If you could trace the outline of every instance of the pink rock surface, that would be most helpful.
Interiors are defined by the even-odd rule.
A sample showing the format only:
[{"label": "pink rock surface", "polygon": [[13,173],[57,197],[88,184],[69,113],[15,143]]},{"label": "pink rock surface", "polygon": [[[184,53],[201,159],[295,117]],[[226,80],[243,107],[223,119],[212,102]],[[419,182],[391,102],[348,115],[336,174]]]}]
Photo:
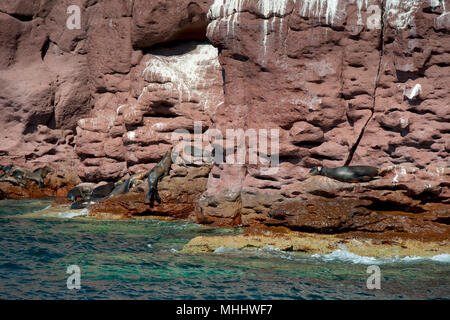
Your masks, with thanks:
[{"label": "pink rock surface", "polygon": [[[363,164],[377,166],[401,165],[420,168],[449,167],[450,161],[445,146],[450,137],[448,123],[449,87],[443,84],[448,81],[448,59],[450,51],[450,37],[443,21],[446,14],[444,2],[401,1],[384,3],[382,20],[375,18],[382,1],[279,1],[267,2],[249,0],[245,1],[215,1],[208,14],[210,21],[207,34],[213,44],[221,48],[220,59],[225,75],[225,104],[215,116],[215,124],[220,127],[258,128],[263,127],[280,129],[280,170],[289,164],[305,168],[285,179],[280,179],[280,171],[270,179],[253,173],[248,168],[245,180],[240,175],[211,177],[216,188],[207,190],[206,194],[214,194],[215,189],[238,189],[235,181],[241,181],[240,188],[243,212],[250,216],[259,210],[250,208],[256,203],[265,203],[256,193],[278,195],[290,197],[308,193],[296,181],[305,179],[306,168],[315,165],[338,166],[346,164]],[[431,183],[428,178],[409,175],[405,188],[412,190]],[[437,187],[442,195],[446,193],[446,182]],[[339,193],[329,191],[334,197]],[[215,210],[218,215],[223,208]],[[392,188],[386,185],[379,188]]]},{"label": "pink rock surface", "polygon": [[[201,130],[219,129],[226,138],[226,129],[279,130],[279,150],[268,150],[267,156],[279,155],[280,164],[273,175],[265,171],[267,164],[216,164],[211,171],[198,207],[199,219],[211,222],[210,218],[232,223],[252,223],[265,220],[272,203],[294,198],[306,199],[311,195],[340,197],[350,190],[353,198],[365,192],[389,201],[417,206],[416,201],[449,201],[449,176],[443,173],[450,165],[449,61],[450,49],[448,1],[314,0],[290,0],[264,1],[254,0],[148,1],[106,0],[20,1],[0,0],[0,103],[3,112],[0,118],[0,162],[34,166],[38,163],[73,160],[83,182],[113,181],[153,166],[175,142],[172,133],[178,128],[189,134],[195,131],[194,121],[201,121]],[[347,164],[364,164],[388,168],[388,175],[364,189],[336,184],[327,180],[312,186],[305,174],[315,165],[340,166]],[[81,29],[71,31],[66,27],[67,7],[74,4],[81,8]]]}]

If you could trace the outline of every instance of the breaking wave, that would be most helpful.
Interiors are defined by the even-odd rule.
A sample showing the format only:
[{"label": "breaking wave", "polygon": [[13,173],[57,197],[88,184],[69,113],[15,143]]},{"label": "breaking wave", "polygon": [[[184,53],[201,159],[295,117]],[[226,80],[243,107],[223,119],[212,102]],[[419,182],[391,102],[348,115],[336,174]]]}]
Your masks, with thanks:
[{"label": "breaking wave", "polygon": [[370,265],[376,265],[392,263],[403,263],[423,261],[431,261],[445,263],[450,263],[450,254],[440,254],[429,257],[412,256],[385,258],[378,258],[367,256],[361,256],[351,252],[346,249],[340,249],[328,254],[322,254],[300,255],[290,252],[286,252],[271,246],[266,246],[262,248],[258,248],[254,250],[242,249],[220,246],[212,252],[217,253],[239,253],[254,254],[261,257],[268,256],[277,257],[283,259],[298,261],[301,261],[305,259],[316,259],[325,262],[329,262],[336,261],[348,263]]},{"label": "breaking wave", "polygon": [[415,262],[425,260],[429,260],[437,262],[450,263],[450,254],[440,254],[430,257],[423,257],[413,256],[385,258],[377,258],[366,256],[361,256],[353,253],[345,249],[340,249],[331,253],[322,255],[316,254],[311,255],[312,259],[313,258],[319,259],[323,261],[339,261],[357,264],[374,265],[384,264],[389,263],[399,263]]}]

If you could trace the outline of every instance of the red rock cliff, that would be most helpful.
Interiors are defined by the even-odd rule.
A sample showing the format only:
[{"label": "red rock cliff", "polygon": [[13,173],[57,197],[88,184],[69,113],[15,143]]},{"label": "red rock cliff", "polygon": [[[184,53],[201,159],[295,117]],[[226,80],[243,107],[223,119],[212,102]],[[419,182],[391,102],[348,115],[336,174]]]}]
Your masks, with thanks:
[{"label": "red rock cliff", "polygon": [[[2,117],[0,130],[2,162],[15,161],[29,164],[73,158],[79,163],[77,170],[83,181],[117,180],[124,175],[153,166],[172,145],[171,132],[180,128],[193,132],[194,120],[202,120],[204,130],[216,128],[224,132],[228,128],[279,130],[279,169],[275,175],[266,175],[258,165],[216,164],[209,175],[206,191],[199,201],[197,218],[201,221],[248,224],[273,220],[273,203],[289,200],[305,200],[314,197],[347,197],[380,202],[398,209],[406,204],[411,212],[420,210],[430,201],[449,202],[450,102],[450,18],[448,1],[390,0],[308,0],[124,1],[14,1],[2,0],[0,4],[0,37],[4,44],[0,52]],[[362,164],[384,167],[386,174],[381,180],[362,185],[338,184],[321,177],[305,180],[309,167],[320,164],[331,166]],[[66,29],[67,8],[71,3],[81,7],[81,30]],[[310,221],[286,219],[294,227],[309,228]],[[277,210],[292,213],[292,208]]]}]

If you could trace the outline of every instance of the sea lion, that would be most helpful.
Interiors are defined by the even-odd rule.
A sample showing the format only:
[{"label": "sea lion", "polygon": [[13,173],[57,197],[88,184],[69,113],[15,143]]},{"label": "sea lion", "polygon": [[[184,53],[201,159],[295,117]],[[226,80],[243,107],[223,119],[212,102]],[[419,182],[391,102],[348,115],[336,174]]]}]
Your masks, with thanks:
[{"label": "sea lion", "polygon": [[115,186],[115,183],[111,182],[108,183],[95,188],[92,192],[90,196],[91,199],[99,199],[107,197],[113,190]]},{"label": "sea lion", "polygon": [[67,197],[69,201],[77,201],[78,198],[81,198],[83,200],[90,200],[91,190],[89,187],[85,186],[76,186],[69,191]]},{"label": "sea lion", "polygon": [[148,175],[149,171],[145,171],[134,174],[130,177],[124,181],[121,179],[117,184],[116,182],[116,186],[110,194],[109,197],[116,195],[129,193],[127,192],[140,182],[140,180],[141,180],[146,176]]},{"label": "sea lion", "polygon": [[379,176],[379,169],[374,167],[368,166],[345,166],[343,167],[332,168],[324,167],[313,167],[308,174],[308,176],[319,175],[325,176],[339,181],[346,182],[366,182],[375,179],[378,174]]},{"label": "sea lion", "polygon": [[8,182],[16,186],[25,187],[26,187],[26,183],[22,182],[24,181],[19,180],[14,177],[10,176],[3,176],[1,177],[0,178],[0,182]]},{"label": "sea lion", "polygon": [[35,173],[23,168],[19,167],[14,167],[10,170],[9,174],[20,180],[23,180],[26,185],[26,181],[30,180],[36,182],[40,188],[44,187],[43,179],[39,173]]},{"label": "sea lion", "polygon": [[159,163],[154,167],[152,169],[148,175],[148,180],[149,190],[146,199],[146,203],[149,203],[153,209],[155,199],[160,205],[161,201],[157,188],[158,182],[162,180],[166,176],[168,175],[172,164],[172,152],[173,148],[170,149],[165,155]]},{"label": "sea lion", "polygon": [[77,201],[73,203],[72,202],[71,208],[72,210],[79,209],[83,209],[87,207],[91,204],[93,204],[94,203],[90,201],[80,200],[81,201]]},{"label": "sea lion", "polygon": [[46,179],[45,178],[49,173],[54,172],[54,169],[47,166],[40,168],[34,170],[33,173],[39,174],[42,178],[42,179]]},{"label": "sea lion", "polygon": [[130,181],[131,178],[128,178],[128,179],[117,186],[115,187],[109,195],[108,197],[111,197],[116,195],[123,194],[127,193],[129,189],[129,185]]},{"label": "sea lion", "polygon": [[3,172],[2,176],[6,174],[9,174],[10,170],[11,172],[12,167],[10,166],[0,166],[0,171],[4,171]]}]

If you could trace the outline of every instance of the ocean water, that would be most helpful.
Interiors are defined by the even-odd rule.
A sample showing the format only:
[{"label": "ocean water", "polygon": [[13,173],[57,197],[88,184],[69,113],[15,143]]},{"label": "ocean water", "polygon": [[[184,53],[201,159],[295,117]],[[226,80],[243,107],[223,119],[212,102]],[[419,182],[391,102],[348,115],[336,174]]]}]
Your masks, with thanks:
[{"label": "ocean water", "polygon": [[[142,218],[124,221],[102,221],[79,217],[44,217],[34,213],[48,206],[52,200],[28,201],[2,200],[0,206],[0,299],[450,299],[450,255],[435,256],[431,259],[412,258],[394,259],[377,259],[357,256],[344,250],[339,250],[327,255],[299,256],[269,248],[248,252],[219,247],[214,253],[188,254],[179,251],[189,240],[197,236],[239,234],[241,229],[224,229],[207,227],[181,221],[173,222]],[[369,290],[365,284],[370,275],[366,269],[371,265],[377,265],[381,272],[381,289]],[[81,273],[80,289],[68,290],[67,285],[67,268],[72,265],[79,266]]]}]

